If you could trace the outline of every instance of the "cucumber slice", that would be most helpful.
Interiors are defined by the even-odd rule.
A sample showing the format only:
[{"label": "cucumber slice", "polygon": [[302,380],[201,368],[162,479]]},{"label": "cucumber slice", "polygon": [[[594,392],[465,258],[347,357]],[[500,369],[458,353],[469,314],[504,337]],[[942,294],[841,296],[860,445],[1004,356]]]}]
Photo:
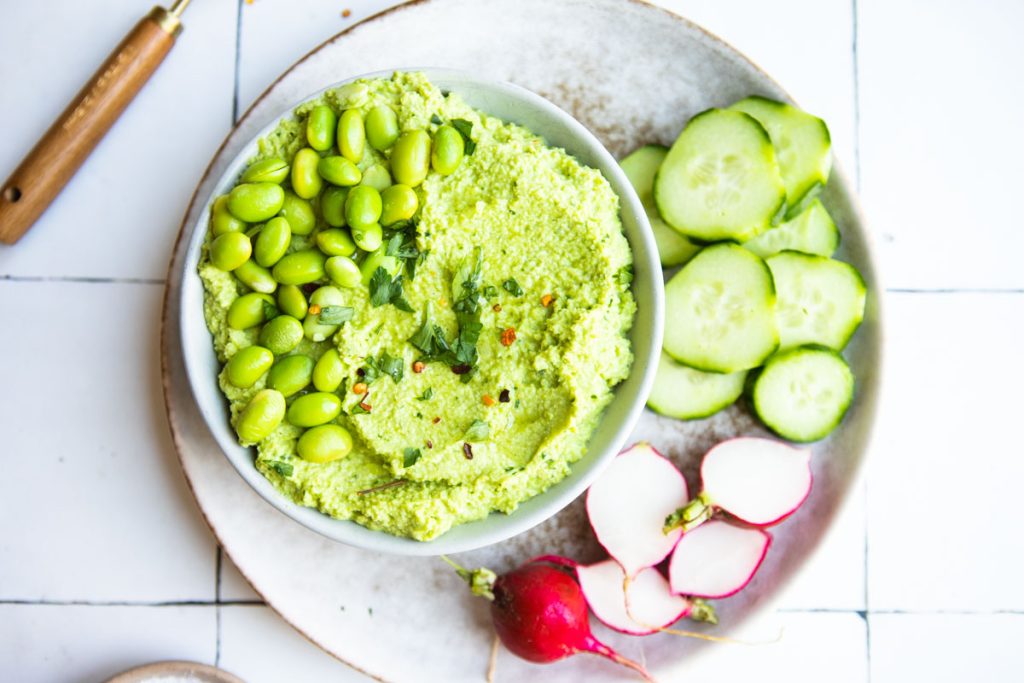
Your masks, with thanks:
[{"label": "cucumber slice", "polygon": [[748,241],[769,228],[785,204],[785,190],[770,138],[765,130],[754,118],[737,111],[711,109],[692,118],[671,148],[656,177],[654,188],[655,200],[660,214],[669,225],[688,237],[709,242],[725,240]]},{"label": "cucumber slice", "polygon": [[734,403],[742,393],[747,372],[743,371],[731,374],[709,373],[694,369],[676,362],[663,352],[660,358],[653,389],[646,403],[651,409],[663,415],[684,420],[704,418],[714,414]]},{"label": "cucumber slice", "polygon": [[780,339],[780,348],[784,350],[807,344],[818,344],[838,351],[844,348],[863,319],[866,295],[866,286],[858,271],[851,265],[825,257],[786,251],[766,259],[773,276],[777,293],[776,318]]},{"label": "cucumber slice", "polygon": [[792,441],[803,442],[815,441],[825,437],[841,422],[852,400],[854,392],[854,376],[842,356],[832,350],[814,346],[805,346],[781,353],[769,360],[754,383],[753,392],[753,406],[758,416],[766,426],[780,436]]},{"label": "cucumber slice", "polygon": [[789,250],[829,257],[835,252],[839,245],[840,239],[839,231],[831,217],[819,199],[814,199],[806,209],[793,219],[765,232],[758,237],[742,245],[764,259],[785,250]]},{"label": "cucumber slice", "polygon": [[771,273],[763,260],[738,245],[727,243],[706,247],[667,283],[665,292],[666,316],[664,350],[676,360],[699,370],[722,373],[733,373],[759,366],[777,349],[779,340],[775,320],[775,291]]},{"label": "cucumber slice", "polygon": [[701,248],[666,224],[658,212],[654,199],[653,191],[654,181],[658,170],[668,152],[667,148],[657,145],[648,145],[635,150],[619,163],[640,199],[650,222],[662,266],[671,267],[682,265],[691,259]]},{"label": "cucumber slice", "polygon": [[787,196],[786,218],[795,217],[809,204],[827,182],[831,170],[830,133],[824,121],[793,106],[754,95],[736,103],[730,109],[745,112],[759,121],[767,131],[774,146]]}]

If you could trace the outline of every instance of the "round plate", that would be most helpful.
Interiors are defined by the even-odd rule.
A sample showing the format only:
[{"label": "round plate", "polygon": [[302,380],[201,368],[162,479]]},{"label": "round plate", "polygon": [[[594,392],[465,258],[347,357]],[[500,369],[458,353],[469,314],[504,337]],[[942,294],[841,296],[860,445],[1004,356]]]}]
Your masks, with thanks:
[{"label": "round plate", "polygon": [[[198,187],[196,197],[205,197],[242,146],[285,107],[328,84],[358,73],[413,66],[463,69],[521,85],[542,95],[580,119],[618,157],[645,143],[670,144],[689,117],[710,106],[724,106],[753,93],[788,100],[783,90],[736,51],[690,23],[652,6],[629,0],[428,0],[398,7],[352,27],[310,53],[269,88],[228,136]],[[189,234],[181,234],[170,267],[164,310],[162,345],[163,380],[170,424],[185,474],[210,527],[243,574],[272,607],[312,641],[355,668],[387,681],[423,680],[480,681],[486,671],[492,640],[486,602],[472,597],[447,565],[435,558],[398,557],[362,551],[327,540],[274,510],[239,477],[205,427],[188,387],[177,333],[182,261]],[[836,169],[823,199],[844,236],[838,258],[856,264],[870,288],[865,321],[845,353],[859,381],[857,397],[843,425],[827,441],[814,445],[814,490],[803,507],[775,531],[775,544],[753,583],[737,596],[716,602],[722,624],[713,631],[723,635],[767,606],[815,550],[856,481],[874,421],[881,357],[879,290],[867,239],[847,179]],[[586,562],[602,557],[578,500],[546,523],[498,545],[457,557],[464,566],[485,564],[500,572],[538,554],[558,553]],[[745,411],[735,406],[705,421],[683,423],[644,413],[633,438],[649,440],[682,468],[693,487],[699,458],[715,442],[736,435],[765,433]],[[675,680],[697,656],[728,656],[729,649],[667,635],[630,638],[595,628],[595,632],[628,655],[644,659],[656,677]],[[621,670],[595,657],[574,657],[542,671],[569,680],[622,680]],[[521,680],[539,673],[537,666],[503,656],[499,675],[505,680]],[[194,200],[183,225],[195,225],[202,207]]]},{"label": "round plate", "polygon": [[244,683],[241,679],[221,669],[195,662],[181,661],[168,661],[154,663],[134,668],[117,675],[105,683],[152,683],[188,681],[190,683]]}]

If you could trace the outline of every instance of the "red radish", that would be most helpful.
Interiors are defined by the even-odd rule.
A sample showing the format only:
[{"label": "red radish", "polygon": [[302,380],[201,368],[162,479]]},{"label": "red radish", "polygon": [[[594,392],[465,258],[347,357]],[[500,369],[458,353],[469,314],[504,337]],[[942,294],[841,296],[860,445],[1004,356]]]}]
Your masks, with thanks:
[{"label": "red radish", "polygon": [[738,526],[722,520],[712,520],[684,534],[673,552],[668,571],[671,589],[674,594],[710,598],[725,598],[736,593],[748,584],[765,558],[772,539],[771,535],[761,529]]},{"label": "red radish", "polygon": [[685,598],[672,594],[668,582],[655,567],[645,568],[635,575],[624,591],[626,576],[621,566],[613,560],[609,559],[589,566],[578,566],[576,570],[580,586],[591,609],[598,619],[614,630],[631,635],[646,635],[659,631],[691,613],[691,603]]},{"label": "red radish", "polygon": [[445,558],[471,586],[475,594],[490,598],[492,620],[498,637],[509,650],[521,658],[537,663],[551,663],[576,654],[591,652],[634,670],[649,682],[654,680],[642,665],[620,655],[591,635],[586,601],[577,581],[564,570],[545,562],[532,561],[500,576],[484,568],[470,572]]},{"label": "red radish", "polygon": [[639,443],[620,453],[588,491],[586,505],[590,522],[598,541],[622,567],[628,577],[634,576],[642,569],[656,565],[669,554],[681,534],[681,530],[661,531],[667,516],[688,502],[688,492],[685,480],[677,468],[647,443]]}]

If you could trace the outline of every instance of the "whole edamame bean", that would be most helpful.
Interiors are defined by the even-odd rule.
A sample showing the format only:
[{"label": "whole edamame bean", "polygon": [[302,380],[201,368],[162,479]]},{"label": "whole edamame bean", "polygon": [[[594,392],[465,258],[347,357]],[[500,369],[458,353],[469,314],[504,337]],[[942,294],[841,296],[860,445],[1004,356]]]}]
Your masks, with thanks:
[{"label": "whole edamame bean", "polygon": [[306,136],[310,147],[317,151],[325,151],[331,148],[335,142],[334,138],[337,121],[337,117],[333,109],[326,105],[317,105],[309,113],[307,119]]},{"label": "whole edamame bean", "polygon": [[399,137],[399,126],[396,113],[387,105],[378,105],[369,111],[366,118],[365,125],[366,138],[371,147],[379,151],[384,151],[392,146]]},{"label": "whole edamame bean", "polygon": [[329,156],[319,159],[317,170],[321,178],[332,184],[337,186],[350,187],[358,184],[362,178],[362,174],[355,164],[342,156]]},{"label": "whole edamame bean", "polygon": [[292,192],[286,191],[283,206],[278,214],[288,220],[293,235],[305,236],[311,233],[316,225],[316,217],[312,205],[306,200],[299,197]]},{"label": "whole edamame bean", "polygon": [[325,222],[336,229],[345,225],[344,205],[347,199],[348,192],[348,188],[329,186],[322,192],[320,203],[321,214]]},{"label": "whole edamame bean", "polygon": [[276,157],[272,157],[258,161],[249,166],[247,170],[242,174],[240,181],[244,183],[249,183],[266,182],[279,184],[287,178],[290,170],[287,162],[280,158]]},{"label": "whole edamame bean", "polygon": [[316,236],[316,242],[318,247],[321,251],[329,256],[352,256],[358,249],[347,231],[339,228],[332,228],[320,231]]},{"label": "whole edamame bean", "polygon": [[247,224],[234,216],[227,210],[228,195],[222,195],[214,201],[211,212],[211,229],[214,236],[219,236],[226,233],[233,232],[243,232],[247,229]]},{"label": "whole edamame bean", "polygon": [[272,389],[264,389],[255,394],[239,415],[236,422],[236,432],[243,445],[250,445],[263,440],[273,432],[285,416],[286,404],[284,397],[280,392]]},{"label": "whole edamame bean", "polygon": [[[303,323],[305,337],[310,341],[321,342],[333,335],[338,329],[340,325],[328,325],[319,323],[320,315],[309,313]],[[329,306],[337,306],[344,305],[346,300],[341,290],[333,286],[324,286],[317,289],[310,297],[310,304],[319,306],[323,308]]]},{"label": "whole edamame bean", "polygon": [[395,143],[390,157],[392,175],[396,182],[416,188],[425,179],[430,167],[431,157],[431,142],[429,134],[425,130],[418,129],[403,133]]},{"label": "whole edamame bean", "polygon": [[372,165],[363,172],[363,176],[360,184],[368,186],[373,188],[380,192],[392,185],[392,180],[391,175],[387,167],[383,164],[378,163]]},{"label": "whole edamame bean", "polygon": [[399,273],[402,267],[401,261],[397,258],[386,254],[386,247],[381,247],[367,256],[360,265],[361,280],[363,285],[368,285],[375,271],[379,268],[383,268],[393,278]]},{"label": "whole edamame bean", "polygon": [[339,425],[331,424],[325,424],[305,431],[300,437],[297,444],[297,451],[300,457],[309,462],[322,464],[343,458],[351,452],[353,443],[352,438],[348,431]]},{"label": "whole edamame bean", "polygon": [[317,391],[326,392],[332,392],[336,391],[345,377],[345,369],[337,349],[328,348],[316,362],[312,372],[312,382]]},{"label": "whole edamame bean", "polygon": [[412,188],[403,184],[395,184],[381,192],[382,204],[382,212],[380,221],[383,226],[389,226],[401,221],[409,220],[414,216],[418,208],[418,197]]},{"label": "whole edamame bean", "polygon": [[352,288],[361,283],[361,273],[359,268],[353,260],[346,256],[334,256],[326,260],[325,266],[325,270],[328,277],[336,284],[342,287]]},{"label": "whole edamame bean", "polygon": [[465,148],[465,143],[460,133],[450,125],[441,125],[435,133],[432,146],[431,161],[433,169],[443,175],[449,175],[457,169],[463,159]]},{"label": "whole edamame bean", "polygon": [[236,186],[228,195],[227,207],[231,214],[240,220],[250,223],[256,223],[265,221],[277,214],[282,207],[284,200],[284,192],[280,185],[273,183],[259,182],[261,183],[244,183]]},{"label": "whole edamame bean", "polygon": [[286,253],[291,240],[291,229],[287,219],[279,216],[267,222],[257,236],[253,250],[256,262],[261,266],[269,268],[278,262]]},{"label": "whole edamame bean", "polygon": [[341,412],[341,399],[334,394],[323,392],[314,392],[295,399],[287,411],[286,418],[290,424],[300,427],[312,427],[324,424],[336,418]]},{"label": "whole edamame bean", "polygon": [[232,273],[241,282],[254,291],[269,294],[274,292],[277,288],[278,283],[274,279],[269,270],[264,268],[251,259],[238,266]]},{"label": "whole edamame bean", "polygon": [[286,254],[274,267],[272,273],[275,280],[282,285],[302,285],[322,279],[324,275],[324,263],[327,257],[317,249],[307,249]]},{"label": "whole edamame bean", "polygon": [[382,209],[382,202],[380,193],[375,189],[371,187],[360,185],[350,190],[345,205],[345,215],[348,225],[354,228],[365,228],[378,222],[380,218]]},{"label": "whole edamame bean", "polygon": [[287,354],[296,348],[303,338],[303,326],[299,320],[289,315],[279,315],[266,323],[259,334],[259,343],[276,356]]},{"label": "whole edamame bean", "polygon": [[304,319],[308,310],[308,306],[306,298],[300,287],[293,285],[284,285],[279,288],[277,294],[277,304],[280,310],[286,314],[300,320]]},{"label": "whole edamame bean", "polygon": [[250,292],[235,299],[229,307],[226,316],[226,321],[229,328],[237,330],[249,329],[266,321],[269,313],[277,314],[272,296],[258,292]]},{"label": "whole edamame bean", "polygon": [[274,364],[267,377],[267,387],[279,391],[286,397],[294,395],[310,384],[314,372],[315,362],[308,356],[296,354],[284,357]]},{"label": "whole edamame bean", "polygon": [[273,363],[273,354],[266,348],[259,346],[249,346],[238,351],[229,359],[225,367],[225,373],[228,380],[233,386],[240,388],[248,388],[257,382],[271,367]]},{"label": "whole edamame bean", "polygon": [[294,191],[297,196],[304,199],[310,199],[317,196],[322,189],[323,181],[317,170],[320,158],[316,151],[310,148],[303,148],[297,152],[293,160],[291,175],[291,183]]},{"label": "whole edamame bean", "polygon": [[369,252],[374,251],[381,246],[383,239],[383,232],[379,222],[364,228],[351,228],[353,241],[361,250]]},{"label": "whole edamame bean", "polygon": [[212,241],[209,248],[209,256],[211,263],[221,270],[228,271],[233,271],[247,261],[252,253],[252,245],[250,239],[242,232],[229,232],[219,236]]},{"label": "whole edamame bean", "polygon": [[363,159],[365,141],[365,129],[363,119],[359,111],[355,109],[347,109],[342,114],[338,123],[337,139],[338,147],[342,155],[353,163],[357,163]]}]

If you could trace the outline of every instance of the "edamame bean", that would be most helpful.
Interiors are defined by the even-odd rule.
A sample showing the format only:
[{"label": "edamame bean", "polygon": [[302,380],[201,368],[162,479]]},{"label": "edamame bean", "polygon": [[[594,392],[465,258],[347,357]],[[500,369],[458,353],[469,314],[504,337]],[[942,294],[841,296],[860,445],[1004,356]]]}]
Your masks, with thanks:
[{"label": "edamame bean", "polygon": [[396,113],[387,105],[379,105],[370,110],[366,117],[365,126],[366,137],[371,147],[382,152],[391,147],[399,136],[399,126]]},{"label": "edamame bean", "polygon": [[320,159],[317,170],[321,178],[336,186],[350,187],[358,184],[363,175],[355,164],[342,156],[329,156]]},{"label": "edamame bean", "polygon": [[314,392],[297,398],[287,410],[286,417],[289,423],[301,427],[312,427],[324,424],[336,418],[340,413],[342,407],[340,398],[332,393],[320,392]]},{"label": "edamame bean", "polygon": [[316,236],[316,242],[318,247],[321,251],[329,256],[352,256],[356,251],[356,246],[348,232],[339,228],[333,228],[321,231]]},{"label": "edamame bean", "polygon": [[433,169],[443,175],[449,175],[457,169],[463,159],[465,148],[465,143],[460,133],[450,125],[441,125],[435,133],[432,146],[431,161]]},{"label": "edamame bean", "polygon": [[391,175],[387,167],[383,164],[378,163],[371,166],[364,171],[360,184],[368,186],[373,188],[380,192],[392,185],[392,180]]},{"label": "edamame bean", "polygon": [[[308,314],[305,319],[303,325],[305,337],[310,341],[321,342],[333,335],[338,329],[340,325],[326,325],[319,322],[320,314]],[[323,286],[316,290],[310,297],[310,304],[322,307],[344,305],[346,301],[344,294],[335,286]]]},{"label": "edamame bean", "polygon": [[402,265],[401,261],[395,257],[386,255],[386,247],[381,247],[366,257],[360,265],[361,280],[363,285],[368,285],[375,271],[379,268],[383,268],[393,278],[400,272]]},{"label": "edamame bean", "polygon": [[384,232],[381,228],[379,222],[364,228],[352,228],[352,241],[356,243],[356,246],[365,251],[374,251],[384,242]]},{"label": "edamame bean", "polygon": [[237,330],[244,330],[263,323],[269,317],[268,313],[276,314],[276,308],[274,304],[274,299],[270,295],[257,292],[250,292],[235,299],[227,310],[226,321],[229,328]]},{"label": "edamame bean", "polygon": [[425,131],[420,129],[404,132],[395,143],[390,158],[392,175],[397,182],[412,187],[417,187],[425,179],[430,167],[431,155],[431,142],[429,134]]},{"label": "edamame bean", "polygon": [[317,168],[320,158],[316,151],[310,148],[303,148],[297,152],[293,160],[291,175],[291,183],[294,191],[297,196],[304,199],[310,199],[317,196],[322,189],[323,181],[318,172]]},{"label": "edamame bean", "polygon": [[210,261],[218,268],[225,271],[233,271],[249,259],[252,252],[252,245],[250,239],[242,232],[229,232],[219,236],[210,244],[209,253]]},{"label": "edamame bean", "polygon": [[348,109],[342,113],[338,123],[337,139],[338,147],[342,155],[353,163],[357,163],[363,159],[365,140],[365,129],[363,119],[359,111],[355,109]]},{"label": "edamame bean", "polygon": [[261,266],[269,268],[278,262],[286,253],[291,240],[291,229],[287,219],[279,216],[267,222],[257,236],[253,250],[256,262]]},{"label": "edamame bean", "polygon": [[290,315],[279,315],[266,323],[259,334],[259,343],[276,356],[284,355],[295,349],[302,340],[304,331],[300,321]]},{"label": "edamame bean", "polygon": [[270,389],[265,389],[256,393],[239,415],[236,424],[236,432],[243,445],[250,445],[263,440],[273,432],[285,416],[286,406],[284,397],[280,392]]},{"label": "edamame bean", "polygon": [[248,388],[257,382],[271,367],[273,363],[273,354],[266,348],[254,345],[239,350],[229,359],[225,367],[225,373],[228,381],[234,386],[240,388]]},{"label": "edamame bean", "polygon": [[274,279],[269,271],[250,259],[238,267],[233,271],[233,275],[241,282],[254,291],[269,294],[274,292],[277,288],[278,283]]},{"label": "edamame bean", "polygon": [[231,232],[244,232],[248,225],[234,216],[227,210],[228,195],[222,195],[214,201],[211,211],[211,229],[214,236],[219,236]]},{"label": "edamame bean", "polygon": [[278,214],[288,220],[293,235],[303,236],[310,234],[316,226],[316,217],[312,205],[308,201],[297,196],[293,193],[286,191],[283,206]]},{"label": "edamame bean", "polygon": [[273,157],[258,161],[253,164],[245,171],[241,177],[241,182],[246,183],[266,182],[279,184],[287,178],[289,173],[289,165],[282,159],[277,157]]},{"label": "edamame bean", "polygon": [[369,94],[369,88],[363,83],[349,83],[335,90],[333,94],[337,102],[343,107],[359,107],[365,104]]},{"label": "edamame bean", "polygon": [[382,203],[382,212],[380,221],[383,226],[389,226],[401,221],[409,220],[414,216],[418,208],[418,197],[412,188],[403,184],[396,184],[386,189],[381,193]]},{"label": "edamame bean", "polygon": [[328,348],[316,362],[312,372],[312,381],[315,388],[322,392],[333,392],[337,390],[345,376],[345,369],[337,349]]},{"label": "edamame bean", "polygon": [[309,462],[323,464],[343,458],[351,452],[353,443],[352,438],[348,431],[339,425],[325,424],[305,431],[299,439],[297,445],[297,451],[300,457]]},{"label": "edamame bean", "polygon": [[294,395],[310,384],[314,371],[315,364],[312,358],[304,355],[290,355],[281,359],[269,370],[266,387],[279,391],[286,397]]},{"label": "edamame bean", "polygon": [[250,223],[256,223],[265,221],[277,214],[282,207],[284,200],[284,191],[280,186],[274,183],[259,182],[261,183],[244,183],[236,186],[228,195],[227,207],[231,214],[240,220]]},{"label": "edamame bean", "polygon": [[327,257],[317,249],[309,249],[294,252],[283,257],[274,267],[272,273],[275,280],[282,285],[300,285],[321,280],[324,276],[324,263]]},{"label": "edamame bean", "polygon": [[382,202],[380,193],[374,188],[362,185],[351,189],[347,198],[345,206],[345,215],[348,225],[354,228],[365,228],[377,223],[380,218],[382,209]]},{"label": "edamame bean", "polygon": [[352,288],[358,285],[361,281],[361,273],[359,268],[353,260],[346,256],[334,256],[326,260],[325,267],[326,273],[332,282],[342,287]]},{"label": "edamame bean", "polygon": [[344,207],[348,193],[348,189],[334,186],[330,186],[325,188],[321,196],[320,206],[321,214],[325,222],[330,226],[337,228],[341,227],[345,225]]},{"label": "edamame bean", "polygon": [[299,287],[295,285],[286,285],[279,288],[277,294],[277,304],[281,311],[288,315],[300,320],[304,319],[307,313],[308,307],[307,301],[305,295]]},{"label": "edamame bean", "polygon": [[337,120],[337,116],[331,107],[324,105],[317,105],[309,113],[307,119],[306,136],[310,147],[317,151],[325,151],[331,148],[335,142],[334,137]]}]

